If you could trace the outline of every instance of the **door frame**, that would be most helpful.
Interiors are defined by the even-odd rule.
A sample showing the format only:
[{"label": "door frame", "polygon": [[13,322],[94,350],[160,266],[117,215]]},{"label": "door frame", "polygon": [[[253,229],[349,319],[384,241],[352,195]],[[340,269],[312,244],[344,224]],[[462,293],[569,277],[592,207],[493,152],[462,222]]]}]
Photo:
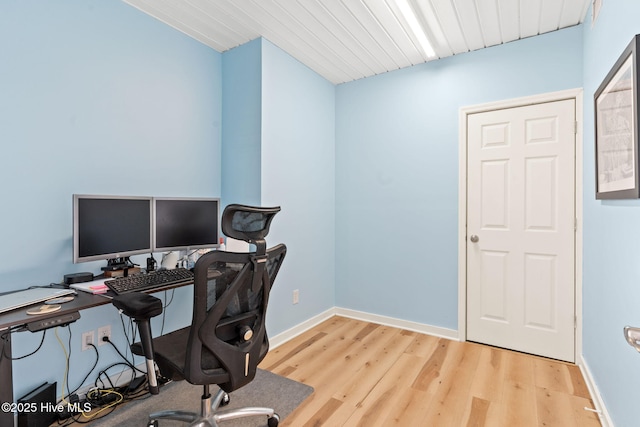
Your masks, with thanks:
[{"label": "door frame", "polygon": [[467,119],[470,114],[486,112],[570,99],[575,100],[575,118],[576,122],[575,143],[575,204],[576,230],[574,235],[575,285],[575,335],[574,358],[577,364],[582,353],[582,294],[583,202],[583,88],[560,91],[470,106],[461,107],[459,113],[459,187],[458,257],[458,338],[461,342],[467,340],[467,215],[467,166]]}]

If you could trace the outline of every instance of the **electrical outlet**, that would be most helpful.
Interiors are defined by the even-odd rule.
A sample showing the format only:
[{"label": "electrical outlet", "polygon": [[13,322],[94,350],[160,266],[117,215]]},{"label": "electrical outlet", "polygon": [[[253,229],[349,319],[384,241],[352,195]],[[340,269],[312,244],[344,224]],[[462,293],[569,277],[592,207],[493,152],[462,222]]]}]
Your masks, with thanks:
[{"label": "electrical outlet", "polygon": [[102,345],[107,344],[107,341],[103,341],[105,337],[111,340],[111,327],[110,325],[106,325],[99,328],[98,329],[98,346]]},{"label": "electrical outlet", "polygon": [[300,290],[296,289],[294,290],[293,291],[292,303],[294,304],[298,304],[299,302],[299,291]]},{"label": "electrical outlet", "polygon": [[83,333],[82,336],[82,352],[91,348],[90,344],[95,344],[95,331],[91,330],[93,331],[88,331]]}]

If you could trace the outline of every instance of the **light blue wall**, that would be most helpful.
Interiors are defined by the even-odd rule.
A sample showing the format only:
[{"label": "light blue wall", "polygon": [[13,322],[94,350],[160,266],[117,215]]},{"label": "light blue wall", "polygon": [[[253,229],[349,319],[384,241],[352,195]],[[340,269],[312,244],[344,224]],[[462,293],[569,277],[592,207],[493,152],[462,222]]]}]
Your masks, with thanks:
[{"label": "light blue wall", "polygon": [[458,180],[459,108],[469,105],[579,87],[582,83],[582,28],[575,27],[545,35],[461,55],[337,86],[336,112],[336,302],[339,306],[451,329],[457,329],[458,281]]},{"label": "light blue wall", "polygon": [[[220,132],[221,110],[221,55],[120,1],[84,0],[3,0],[0,4],[0,138],[2,146],[1,191],[3,203],[0,218],[3,228],[0,249],[0,292],[61,281],[65,273],[80,271],[99,273],[99,263],[72,265],[72,193],[168,196],[221,196],[221,145]],[[19,396],[44,381],[63,382],[64,356],[53,331],[48,331],[42,350],[33,356],[14,363],[15,395]],[[120,320],[114,308],[106,307],[84,311],[80,320],[73,324],[71,387],[75,388],[92,366],[95,357],[93,351],[80,353],[80,336],[83,331],[111,323],[115,340],[124,352]],[[183,324],[191,316],[183,307],[191,305],[189,293],[178,292],[167,314],[167,330]],[[19,356],[35,350],[42,334],[14,333],[14,355]],[[101,346],[99,369],[119,360],[112,348]],[[63,343],[67,343],[66,329],[60,332]]]},{"label": "light blue wall", "polygon": [[[335,214],[335,86],[268,41],[263,40],[262,117],[262,205],[280,205],[283,209],[274,220],[269,239],[270,243],[286,242],[288,253],[271,296],[269,315],[269,330],[278,333],[290,328],[309,318],[334,306],[335,275]],[[293,289],[299,289],[300,303],[292,306]]]},{"label": "light blue wall", "polygon": [[[586,25],[446,59],[334,87],[264,39],[258,40],[221,55],[120,2],[51,0],[30,1],[8,0],[0,2],[0,126],[4,162],[0,171],[4,204],[0,217],[5,226],[0,249],[0,292],[57,281],[67,272],[97,270],[99,264],[71,264],[71,195],[75,193],[222,196],[224,202],[279,204],[284,208],[274,223],[270,243],[286,242],[290,251],[271,299],[270,334],[279,333],[334,305],[453,329],[457,328],[458,110],[462,106],[585,86],[584,177],[584,356],[616,426],[634,426],[640,358],[621,338],[624,324],[640,325],[638,254],[638,201],[594,201],[592,94],[633,35],[640,30],[640,5],[630,0],[605,3],[596,27]],[[39,354],[14,363],[17,397],[43,381],[63,381],[64,357],[52,330]],[[78,352],[80,333],[111,323],[116,341],[123,349],[124,342],[115,311],[108,306],[83,312],[81,320],[73,325],[71,388],[75,388],[93,364],[93,352]],[[179,326],[189,315],[177,315],[191,302],[189,293],[179,293],[168,311],[169,329]],[[26,354],[38,345],[41,334],[14,334],[14,355]],[[118,360],[107,347],[100,347],[101,367]],[[300,289],[300,305],[291,306],[291,290]],[[226,167],[237,162],[251,164],[245,169]]]},{"label": "light blue wall", "polygon": [[[253,203],[264,206],[281,206],[282,210],[274,220],[268,240],[269,246],[284,242],[288,248],[287,256],[271,294],[268,318],[268,330],[271,335],[280,333],[334,306],[335,162],[335,86],[265,39],[259,39],[223,53],[223,199],[227,202]],[[292,305],[293,289],[299,290],[300,304]]]},{"label": "light blue wall", "polygon": [[584,275],[583,283],[584,339],[583,349],[584,358],[593,376],[614,424],[618,427],[638,426],[638,414],[637,407],[640,400],[640,355],[627,344],[623,337],[622,330],[625,325],[640,326],[640,228],[640,204],[639,200],[595,201],[594,118],[593,95],[619,56],[635,34],[640,33],[640,3],[630,0],[604,1],[598,20],[593,28],[588,24],[584,25],[584,153]]},{"label": "light blue wall", "polygon": [[222,113],[222,139],[224,143],[222,147],[222,204],[240,203],[260,205],[261,143],[261,131],[262,115],[261,100],[262,76],[262,43],[260,38],[223,53],[222,66],[222,90],[224,102]]}]

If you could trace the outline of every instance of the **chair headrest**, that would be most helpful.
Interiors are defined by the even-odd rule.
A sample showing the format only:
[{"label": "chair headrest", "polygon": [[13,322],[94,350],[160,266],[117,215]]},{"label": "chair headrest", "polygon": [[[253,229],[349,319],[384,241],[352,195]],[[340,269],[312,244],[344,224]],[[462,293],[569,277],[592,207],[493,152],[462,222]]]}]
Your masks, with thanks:
[{"label": "chair headrest", "polygon": [[221,226],[224,234],[229,237],[251,243],[262,240],[267,236],[272,219],[281,209],[280,207],[258,207],[236,204],[230,204],[224,209]]}]

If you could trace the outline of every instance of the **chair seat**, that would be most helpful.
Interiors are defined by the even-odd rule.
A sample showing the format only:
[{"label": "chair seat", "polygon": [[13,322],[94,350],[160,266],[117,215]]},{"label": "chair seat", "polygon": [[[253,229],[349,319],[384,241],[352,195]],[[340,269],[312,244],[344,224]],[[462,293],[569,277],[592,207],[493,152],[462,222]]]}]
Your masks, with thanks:
[{"label": "chair seat", "polygon": [[[185,375],[185,364],[187,352],[190,327],[186,327],[153,339],[154,351],[154,358],[162,375],[176,381],[186,379],[189,383],[200,385],[216,383],[223,383],[229,381],[229,375],[227,371],[221,367],[219,360],[209,351],[206,348],[202,350],[202,370],[207,376],[207,381],[198,381]],[[141,343],[137,342],[131,346],[132,352],[137,355],[144,356],[144,354]]]}]

